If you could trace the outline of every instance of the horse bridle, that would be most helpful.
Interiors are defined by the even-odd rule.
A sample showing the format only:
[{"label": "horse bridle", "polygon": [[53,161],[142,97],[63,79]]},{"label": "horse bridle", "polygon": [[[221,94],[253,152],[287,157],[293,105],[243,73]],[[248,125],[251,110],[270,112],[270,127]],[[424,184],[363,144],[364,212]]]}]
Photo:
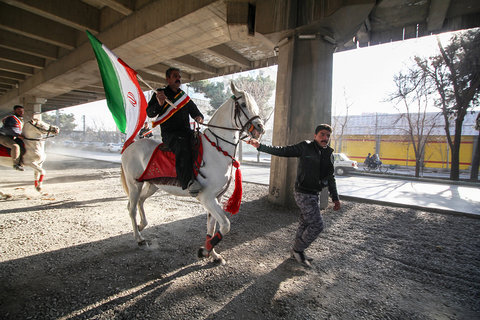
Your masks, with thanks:
[{"label": "horse bridle", "polygon": [[[204,124],[205,126],[210,127],[234,131],[245,132],[247,129],[247,126],[249,126],[248,131],[251,133],[255,128],[253,121],[261,117],[257,115],[249,118],[247,114],[243,109],[238,101],[242,98],[234,95],[230,96],[234,101],[235,105],[234,112],[234,119],[235,123],[239,128],[232,128],[208,124]],[[248,135],[239,138],[239,140],[237,143],[233,143],[222,138],[210,130],[209,131],[213,134],[217,140],[221,140],[235,146],[237,146],[240,140],[242,140],[248,136]],[[240,115],[240,111],[248,119],[245,124],[242,123]]]},{"label": "horse bridle", "polygon": [[[54,131],[52,125],[49,125],[49,127],[46,133],[47,134],[45,137],[39,138],[30,138],[24,137],[25,140],[36,141],[40,141],[48,139],[46,138],[51,138],[55,136],[56,135],[49,135]],[[38,130],[40,131],[44,131],[46,130],[37,126],[38,120],[36,123],[33,118],[28,122]]]}]

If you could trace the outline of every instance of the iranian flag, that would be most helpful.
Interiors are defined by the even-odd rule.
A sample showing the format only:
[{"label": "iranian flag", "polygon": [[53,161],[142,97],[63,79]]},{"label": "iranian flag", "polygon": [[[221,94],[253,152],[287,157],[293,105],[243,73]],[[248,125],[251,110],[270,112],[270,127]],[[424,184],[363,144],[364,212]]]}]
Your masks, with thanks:
[{"label": "iranian flag", "polygon": [[139,130],[143,127],[146,117],[147,102],[137,80],[137,72],[131,68],[111,51],[94,36],[88,31],[86,31],[96,57],[100,71],[105,92],[108,107],[118,128],[121,132],[126,134],[126,140],[123,147],[122,152],[133,142]]}]

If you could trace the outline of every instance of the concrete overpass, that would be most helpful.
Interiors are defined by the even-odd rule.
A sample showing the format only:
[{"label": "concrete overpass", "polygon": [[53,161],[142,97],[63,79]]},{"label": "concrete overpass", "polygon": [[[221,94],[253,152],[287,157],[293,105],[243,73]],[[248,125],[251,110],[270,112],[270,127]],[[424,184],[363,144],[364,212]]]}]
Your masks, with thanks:
[{"label": "concrete overpass", "polygon": [[[319,122],[330,122],[332,58],[333,52],[437,33],[480,26],[480,1],[473,0],[228,0],[23,0],[0,0],[0,117],[10,113],[14,104],[24,104],[27,112],[55,110],[105,98],[103,88],[94,56],[84,30],[90,31],[153,85],[163,85],[165,70],[172,65],[181,68],[186,82],[204,79],[278,64],[278,71],[274,137],[274,144],[288,144],[311,136],[312,127]],[[294,160],[273,160],[272,170],[285,173],[271,176],[271,200],[281,203],[290,202],[289,191],[294,179]]]}]

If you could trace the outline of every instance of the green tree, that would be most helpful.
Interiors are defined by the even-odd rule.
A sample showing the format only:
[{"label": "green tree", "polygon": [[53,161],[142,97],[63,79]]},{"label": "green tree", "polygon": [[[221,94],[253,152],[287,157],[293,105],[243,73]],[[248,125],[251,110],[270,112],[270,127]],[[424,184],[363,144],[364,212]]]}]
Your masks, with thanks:
[{"label": "green tree", "polygon": [[75,118],[74,114],[70,113],[64,113],[58,110],[55,112],[43,113],[42,116],[42,120],[50,124],[55,125],[59,127],[61,131],[66,132],[70,132],[74,130],[76,125],[75,124]]},{"label": "green tree", "polygon": [[215,110],[219,107],[228,99],[229,95],[225,87],[223,82],[211,82],[207,80],[202,80],[200,81],[192,82],[187,85],[192,88],[196,91],[204,94],[205,97],[210,100],[210,104]]},{"label": "green tree", "polygon": [[[268,102],[272,95],[276,85],[275,81],[271,80],[269,76],[265,77],[260,72],[256,77],[248,76],[240,77],[234,80],[238,88],[251,94],[257,103],[260,109],[260,116],[265,120],[270,116],[273,106],[268,105]],[[230,85],[226,86],[224,82],[211,82],[207,80],[203,80],[187,84],[196,91],[204,94],[206,98],[210,99],[210,103],[213,108],[216,109],[222,105],[232,94],[230,90]]]},{"label": "green tree", "polygon": [[[415,58],[418,67],[436,90],[437,95],[436,100],[436,104],[441,110],[445,123],[445,130],[448,143],[450,147],[452,164],[450,174],[450,180],[459,180],[459,164],[460,146],[463,122],[466,114],[469,109],[478,104],[480,88],[480,29],[475,29],[454,35],[451,40],[450,44],[445,47],[438,41],[438,46],[441,54],[428,58]],[[454,124],[454,136],[452,137],[450,132],[451,120]]]}]

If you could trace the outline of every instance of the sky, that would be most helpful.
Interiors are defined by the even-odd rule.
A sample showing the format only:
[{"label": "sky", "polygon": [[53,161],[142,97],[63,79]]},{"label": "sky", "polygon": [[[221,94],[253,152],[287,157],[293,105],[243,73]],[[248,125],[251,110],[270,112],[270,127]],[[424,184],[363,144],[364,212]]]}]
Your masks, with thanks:
[{"label": "sky", "polygon": [[[365,113],[394,113],[398,112],[390,102],[383,102],[394,89],[393,76],[405,67],[414,55],[427,57],[438,53],[438,48],[436,42],[436,36],[429,36],[420,38],[394,42],[386,44],[351,50],[334,54],[333,61],[333,76],[332,115],[340,115],[345,113],[345,96],[350,105],[349,114],[354,115]],[[84,115],[86,128],[110,130],[116,130],[115,124],[104,100],[62,109],[62,112],[75,114],[77,130],[83,130],[83,117]],[[266,74],[276,81],[277,66],[261,69]],[[439,36],[444,45],[452,34],[443,34]],[[224,76],[230,80],[242,74]]]},{"label": "sky", "polygon": [[[436,36],[418,38],[400,41],[342,52],[334,54],[332,114],[337,115],[345,114],[345,99],[350,106],[349,114],[356,115],[367,113],[399,113],[391,102],[384,102],[395,89],[393,78],[399,71],[406,70],[406,66],[411,65],[413,56],[430,57],[439,53]],[[439,35],[441,41],[445,46],[453,33]]]}]

